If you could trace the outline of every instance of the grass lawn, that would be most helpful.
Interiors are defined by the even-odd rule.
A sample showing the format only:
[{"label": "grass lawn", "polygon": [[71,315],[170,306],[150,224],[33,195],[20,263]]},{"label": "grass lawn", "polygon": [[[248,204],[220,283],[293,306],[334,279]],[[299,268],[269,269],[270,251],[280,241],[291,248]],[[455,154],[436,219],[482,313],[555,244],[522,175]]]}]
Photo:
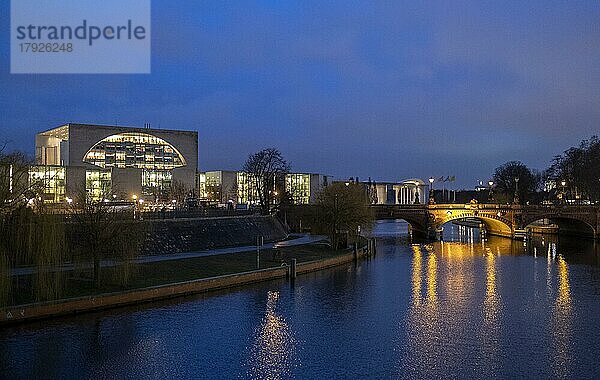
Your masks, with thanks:
[{"label": "grass lawn", "polygon": [[[91,270],[80,273],[69,271],[63,272],[64,284],[63,298],[70,298],[160,285],[230,274],[249,271],[257,269],[257,256],[256,251],[247,252],[147,263],[132,265],[130,278],[126,286],[120,285],[115,279],[124,272],[122,267],[102,267],[101,272],[102,285],[100,289],[95,289],[91,280]],[[347,252],[343,250],[335,251],[326,245],[315,244],[278,248],[281,257],[274,257],[274,249],[262,250],[260,256],[260,269],[281,266],[282,262],[289,263],[292,258],[296,258],[298,262],[305,262],[328,258]],[[29,275],[16,278],[13,284],[13,298],[11,304],[15,305],[35,302],[32,288],[33,276]]]}]

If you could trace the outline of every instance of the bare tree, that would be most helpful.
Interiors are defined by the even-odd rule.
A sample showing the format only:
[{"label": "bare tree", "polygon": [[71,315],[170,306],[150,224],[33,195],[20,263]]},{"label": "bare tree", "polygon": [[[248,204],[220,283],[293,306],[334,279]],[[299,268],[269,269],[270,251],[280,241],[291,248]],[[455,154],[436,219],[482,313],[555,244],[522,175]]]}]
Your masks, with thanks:
[{"label": "bare tree", "polygon": [[181,181],[177,180],[173,180],[171,185],[170,194],[172,200],[176,200],[178,205],[183,205],[187,197],[191,194],[193,194],[193,189],[188,187]]},{"label": "bare tree", "polygon": [[277,183],[285,181],[285,176],[290,170],[290,165],[282,156],[278,150],[274,148],[267,148],[250,155],[244,165],[243,170],[255,181],[257,188],[257,193],[262,213],[266,214],[270,213],[273,202],[276,195]]},{"label": "bare tree", "polygon": [[86,262],[91,259],[93,271],[93,283],[96,288],[101,287],[101,268],[102,260],[108,258],[129,261],[139,249],[139,244],[141,243],[142,233],[139,221],[133,220],[132,214],[126,210],[121,209],[105,199],[111,199],[112,191],[108,188],[103,190],[101,196],[94,199],[87,195],[85,191],[79,191],[77,197],[73,199],[70,208],[70,219],[74,228],[71,238],[74,246],[75,260]]}]

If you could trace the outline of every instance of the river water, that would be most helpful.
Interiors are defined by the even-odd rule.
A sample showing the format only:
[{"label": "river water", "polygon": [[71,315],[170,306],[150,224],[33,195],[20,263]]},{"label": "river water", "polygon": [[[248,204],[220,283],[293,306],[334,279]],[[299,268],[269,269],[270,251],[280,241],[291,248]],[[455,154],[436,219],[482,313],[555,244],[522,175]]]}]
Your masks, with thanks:
[{"label": "river water", "polygon": [[87,378],[92,379],[137,378],[165,379],[170,378],[316,378],[600,378],[600,273],[598,248],[592,241],[536,238],[525,243],[498,238],[481,241],[476,230],[447,224],[443,241],[430,244],[411,244],[406,235],[407,225],[403,222],[377,222],[373,232],[378,238],[378,254],[372,259],[298,277],[294,285],[283,280],[261,283],[239,289],[4,328],[0,329],[0,378]]}]

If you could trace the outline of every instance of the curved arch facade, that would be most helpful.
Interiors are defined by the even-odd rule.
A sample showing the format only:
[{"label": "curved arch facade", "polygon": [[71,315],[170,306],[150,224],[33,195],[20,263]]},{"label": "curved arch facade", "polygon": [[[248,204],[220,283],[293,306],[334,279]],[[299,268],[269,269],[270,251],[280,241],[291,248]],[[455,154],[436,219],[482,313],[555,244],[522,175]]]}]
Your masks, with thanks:
[{"label": "curved arch facade", "polygon": [[83,161],[102,168],[135,168],[159,170],[170,170],[187,165],[185,158],[174,146],[163,139],[147,133],[137,132],[123,132],[111,135],[99,141],[92,146],[83,157]]}]

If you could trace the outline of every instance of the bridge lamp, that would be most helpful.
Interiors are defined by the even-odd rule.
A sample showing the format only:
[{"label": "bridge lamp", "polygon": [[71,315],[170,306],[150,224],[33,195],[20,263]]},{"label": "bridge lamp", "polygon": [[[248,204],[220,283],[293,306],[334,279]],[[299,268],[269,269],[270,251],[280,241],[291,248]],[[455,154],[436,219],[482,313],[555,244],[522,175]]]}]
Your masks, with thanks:
[{"label": "bridge lamp", "polygon": [[449,210],[445,213],[449,216],[451,216],[452,215],[452,211],[450,210]]},{"label": "bridge lamp", "polygon": [[490,188],[493,186],[494,182],[491,180],[487,182],[489,183],[488,184]]},{"label": "bridge lamp", "polygon": [[562,191],[562,200],[565,204],[566,202],[566,182],[564,179],[561,181]]},{"label": "bridge lamp", "polygon": [[429,198],[429,204],[434,204],[435,202],[433,191],[433,182],[436,180],[432,177],[430,177],[429,180],[430,185]]}]

